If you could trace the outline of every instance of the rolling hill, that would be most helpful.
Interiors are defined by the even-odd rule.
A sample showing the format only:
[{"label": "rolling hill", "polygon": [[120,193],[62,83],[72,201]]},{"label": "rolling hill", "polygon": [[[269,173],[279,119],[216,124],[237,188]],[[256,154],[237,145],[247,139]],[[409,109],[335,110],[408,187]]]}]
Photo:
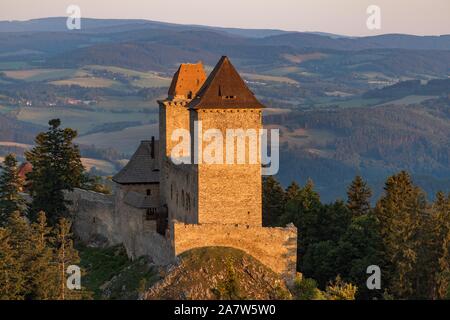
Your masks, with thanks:
[{"label": "rolling hill", "polygon": [[[449,137],[450,119],[449,115],[450,35],[424,36],[393,34],[370,37],[355,37],[318,33],[239,29],[165,23],[156,21],[83,19],[81,31],[67,31],[64,17],[25,21],[0,21],[0,142],[31,143],[35,134],[45,128],[49,118],[61,118],[64,125],[77,129],[80,135],[77,141],[90,149],[83,156],[93,160],[108,161],[117,168],[119,162],[131,154],[139,141],[157,134],[157,100],[165,96],[171,77],[180,63],[203,61],[208,71],[221,55],[229,55],[255,95],[269,108],[265,113],[264,122],[267,126],[281,128],[283,144],[279,177],[284,185],[295,179],[302,183],[310,176],[326,201],[345,196],[345,188],[355,174],[362,173],[379,195],[386,176],[406,168],[431,196],[437,189],[450,190]],[[0,157],[4,155],[12,147],[0,146]]]}]

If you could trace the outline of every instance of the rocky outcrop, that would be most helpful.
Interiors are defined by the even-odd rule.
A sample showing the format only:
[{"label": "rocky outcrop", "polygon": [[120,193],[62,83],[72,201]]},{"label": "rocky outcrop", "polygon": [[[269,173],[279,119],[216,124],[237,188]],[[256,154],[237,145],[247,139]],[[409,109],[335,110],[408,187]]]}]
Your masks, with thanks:
[{"label": "rocky outcrop", "polygon": [[232,299],[255,299],[259,300],[282,299],[289,299],[291,296],[283,280],[275,273],[260,262],[244,252],[233,248],[214,247],[194,249],[184,253],[178,257],[177,263],[166,267],[164,278],[143,294],[142,299],[151,300],[179,300]]}]

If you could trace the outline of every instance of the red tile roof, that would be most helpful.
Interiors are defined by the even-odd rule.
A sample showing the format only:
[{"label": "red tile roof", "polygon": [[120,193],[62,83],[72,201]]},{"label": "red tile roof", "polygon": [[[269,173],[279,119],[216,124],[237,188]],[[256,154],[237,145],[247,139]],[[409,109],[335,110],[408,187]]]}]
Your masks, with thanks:
[{"label": "red tile roof", "polygon": [[202,64],[203,63],[199,62],[195,64],[181,64],[178,70],[174,75],[171,85],[168,92],[169,98],[182,97],[180,98],[191,99],[196,96],[197,92],[201,87],[206,79],[206,75]]}]

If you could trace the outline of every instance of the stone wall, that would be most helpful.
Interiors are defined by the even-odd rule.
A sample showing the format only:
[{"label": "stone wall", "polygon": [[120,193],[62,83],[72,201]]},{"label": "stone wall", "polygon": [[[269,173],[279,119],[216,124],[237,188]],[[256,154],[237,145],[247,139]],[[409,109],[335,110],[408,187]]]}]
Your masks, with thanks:
[{"label": "stone wall", "polygon": [[159,194],[157,185],[135,185],[125,189],[118,187],[116,191],[116,195],[108,195],[77,189],[72,192],[66,194],[66,199],[72,201],[73,204],[68,208],[73,217],[73,222],[74,234],[84,243],[88,245],[101,246],[110,246],[118,244],[123,244],[129,257],[133,259],[143,256],[150,256],[155,264],[164,265],[171,263],[175,257],[170,239],[159,235],[156,231],[156,221],[145,221],[145,210],[133,208],[120,201],[128,191],[140,192],[146,195],[146,190],[150,188],[153,196],[159,197]]},{"label": "stone wall", "polygon": [[192,225],[176,222],[174,225],[174,242],[175,254],[177,255],[194,248],[213,246],[230,247],[241,249],[287,279],[291,279],[295,276],[296,270],[297,240],[297,230],[292,224],[285,228],[266,228],[244,225],[230,225],[210,224]]},{"label": "stone wall", "polygon": [[[191,130],[193,130],[193,121],[201,121],[203,134],[210,129],[219,130],[223,138],[223,164],[209,164],[205,163],[197,165],[198,173],[198,220],[200,224],[219,223],[230,223],[249,224],[255,226],[262,226],[262,188],[261,165],[259,154],[260,149],[258,141],[259,131],[262,127],[261,109],[203,109],[191,114]],[[227,149],[227,133],[229,129],[252,130],[256,135],[253,140],[245,137],[245,159],[244,164],[239,164],[237,160],[237,138],[234,142],[234,161],[230,164],[226,164],[226,159],[232,155],[232,150]],[[254,147],[255,163],[250,161],[249,152],[251,143]],[[201,150],[205,151],[210,144],[203,142]]]},{"label": "stone wall", "polygon": [[78,189],[71,192],[66,193],[66,199],[72,201],[72,205],[68,208],[73,217],[73,228],[76,236],[85,243],[95,243],[106,246],[118,244],[122,241],[121,236],[116,227],[117,225],[114,213],[114,196]]},{"label": "stone wall", "polygon": [[166,185],[167,190],[161,190],[166,194],[165,199],[165,203],[168,207],[169,217],[169,221],[177,220],[177,221],[194,224],[194,223],[198,223],[197,206],[197,174],[193,165],[175,165],[169,160],[165,162],[165,166],[163,172],[167,174]]},{"label": "stone wall", "polygon": [[116,199],[115,216],[117,216],[117,233],[121,235],[122,242],[130,258],[135,259],[141,256],[150,256],[155,264],[161,265],[165,265],[173,261],[174,255],[170,240],[167,238],[157,233],[156,224],[156,220],[148,221],[145,219],[146,209],[138,209],[126,204],[123,200],[127,192],[133,191],[146,195],[147,189],[151,189],[151,196],[159,199],[159,185],[154,185],[135,185],[119,186],[116,191]]}]

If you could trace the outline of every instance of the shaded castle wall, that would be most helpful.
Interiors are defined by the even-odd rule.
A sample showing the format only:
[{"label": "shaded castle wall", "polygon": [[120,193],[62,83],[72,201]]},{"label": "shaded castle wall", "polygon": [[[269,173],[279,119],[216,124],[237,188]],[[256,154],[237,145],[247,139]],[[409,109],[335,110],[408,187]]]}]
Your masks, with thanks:
[{"label": "shaded castle wall", "polygon": [[130,258],[135,259],[141,256],[150,256],[155,263],[161,265],[165,265],[173,261],[174,255],[170,240],[157,233],[156,224],[155,220],[145,220],[146,209],[138,209],[126,204],[123,200],[127,192],[133,191],[146,195],[147,189],[151,189],[151,196],[159,199],[159,185],[154,185],[129,185],[119,186],[116,191],[116,203],[115,214],[118,218],[117,223],[117,231],[121,236],[123,245],[125,246],[127,253]]},{"label": "shaded castle wall", "polygon": [[177,129],[185,129],[189,131],[189,111],[186,107],[186,102],[162,102],[159,107],[160,117],[160,144],[161,166],[160,184],[161,188],[161,204],[166,204],[168,207],[169,217],[169,221],[176,220],[188,223],[197,223],[197,209],[196,202],[197,176],[193,166],[189,165],[175,165],[170,160],[172,148],[179,143],[171,141],[172,132]]},{"label": "shaded castle wall", "polygon": [[137,209],[126,204],[122,201],[127,191],[132,191],[139,192],[143,194],[150,188],[153,196],[159,197],[159,189],[158,185],[132,185],[130,186],[119,186],[116,190],[116,195],[108,195],[77,189],[72,192],[66,194],[66,198],[74,203],[68,208],[73,217],[73,227],[74,233],[84,244],[105,247],[119,244],[123,244],[129,257],[133,259],[143,256],[150,256],[157,265],[165,265],[171,263],[175,257],[172,245],[170,239],[163,237],[156,232],[156,221],[147,221],[145,218],[145,209]]},{"label": "shaded castle wall", "polygon": [[[261,165],[259,156],[258,135],[256,135],[256,164],[250,164],[249,157],[249,151],[250,139],[245,138],[245,164],[237,164],[237,139],[235,139],[235,157],[234,164],[198,164],[198,220],[199,224],[208,223],[238,223],[262,226],[262,188]],[[227,129],[253,129],[258,134],[262,126],[262,119],[261,110],[257,109],[201,109],[191,115],[191,130],[193,130],[193,120],[201,121],[203,134],[209,129],[219,129],[223,137],[223,156],[225,161],[227,151],[226,143]],[[202,150],[208,147],[208,143],[203,142]]]},{"label": "shaded castle wall", "polygon": [[162,191],[166,194],[165,204],[168,206],[169,218],[169,222],[173,220],[181,221],[187,223],[198,223],[196,196],[197,192],[197,175],[194,166],[190,165],[173,165],[170,161],[166,161],[165,164],[164,173],[167,173],[165,186],[166,190]]},{"label": "shaded castle wall", "polygon": [[243,225],[229,225],[211,224],[189,225],[182,223],[174,223],[174,230],[175,237],[174,241],[175,254],[179,255],[184,252],[195,248],[213,246],[231,247],[240,249],[251,255],[276,272],[282,275],[287,279],[293,279],[296,273],[297,237],[297,229],[292,225],[285,228],[266,228]]},{"label": "shaded castle wall", "polygon": [[76,189],[72,192],[67,192],[65,196],[66,200],[72,201],[72,205],[69,206],[69,211],[73,217],[73,229],[76,236],[85,243],[97,243],[100,245],[114,245],[122,242],[121,235],[116,228],[117,222],[117,218],[114,214],[114,196],[78,189]]}]

